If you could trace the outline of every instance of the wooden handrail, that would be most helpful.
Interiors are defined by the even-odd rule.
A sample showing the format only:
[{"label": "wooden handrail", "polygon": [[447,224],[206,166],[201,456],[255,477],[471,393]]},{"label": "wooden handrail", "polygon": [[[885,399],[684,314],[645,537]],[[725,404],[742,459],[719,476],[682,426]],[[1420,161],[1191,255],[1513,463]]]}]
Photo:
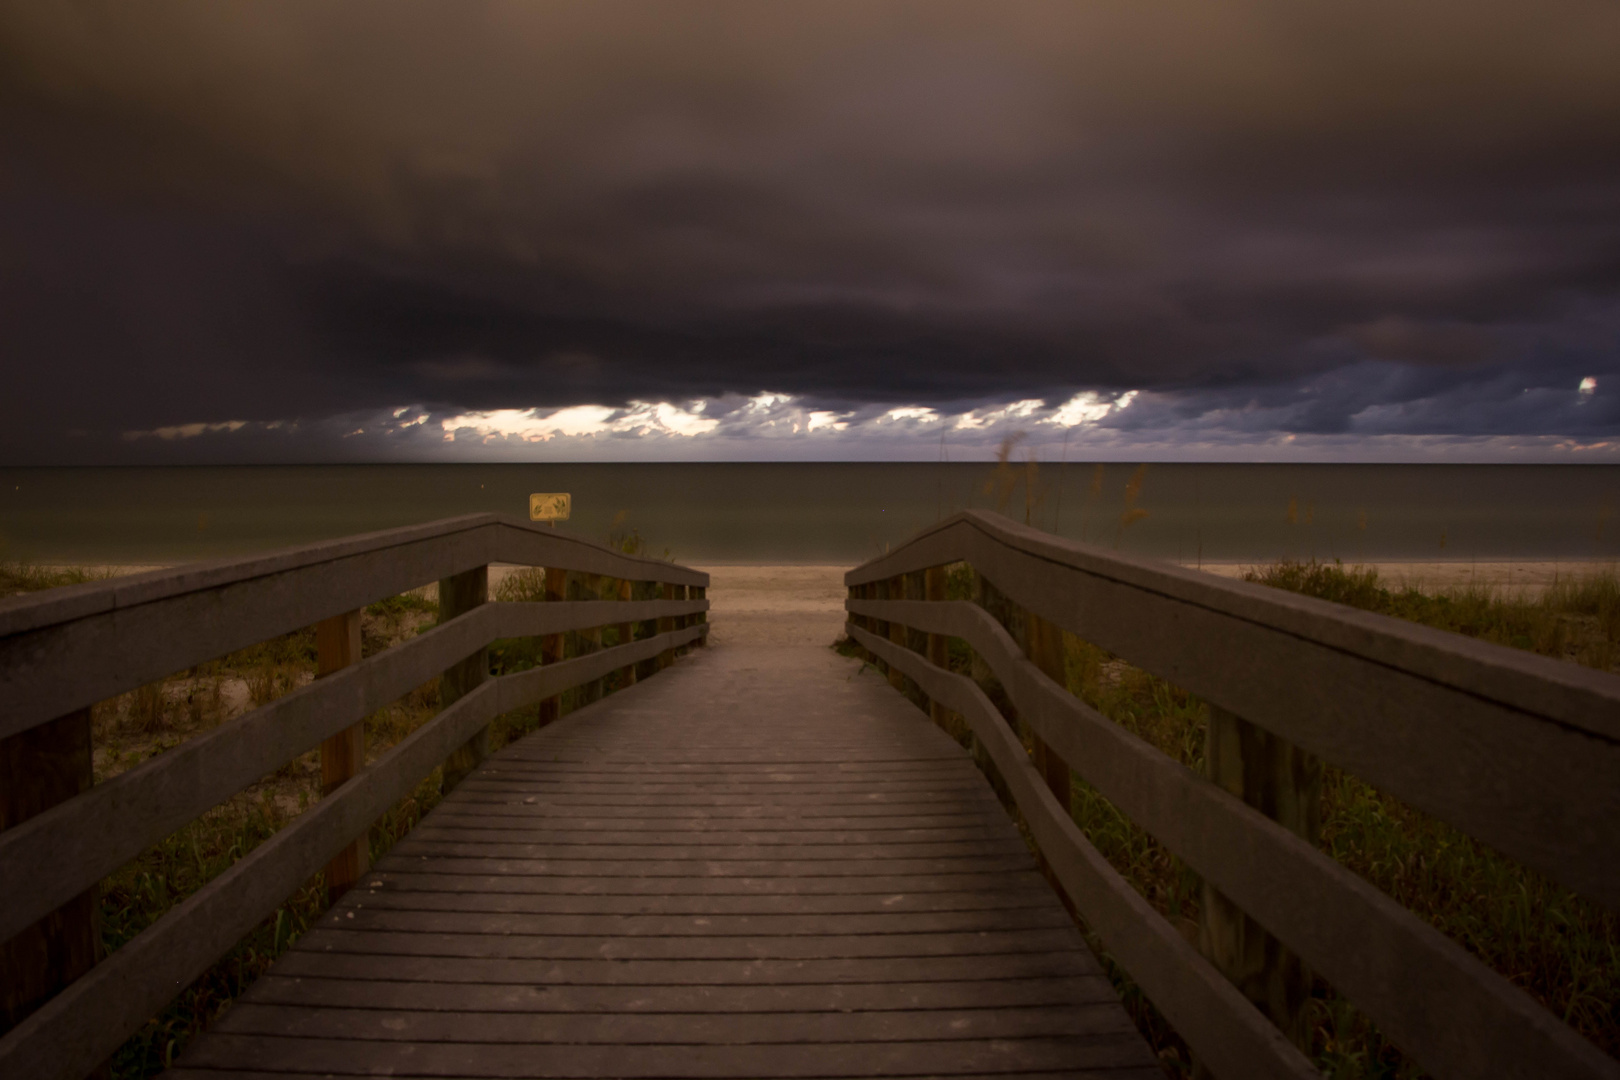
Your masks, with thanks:
[{"label": "wooden handrail", "polygon": [[557,633],[624,617],[653,617],[664,612],[686,614],[707,607],[703,601],[487,604],[425,633],[233,719],[0,834],[0,879],[29,882],[29,889],[0,891],[0,940],[5,940],[218,803],[431,678],[458,660],[497,639]]},{"label": "wooden handrail", "polygon": [[[480,515],[321,544],[284,553],[119,579],[0,603],[0,738],[52,720],[67,701],[77,707],[261,640],[497,560],[702,590],[708,575],[664,562],[633,557],[514,519]],[[7,940],[209,808],[498,640],[703,614],[705,599],[480,604],[407,642],[346,666],[0,833],[0,878],[14,884],[0,895],[0,941]],[[477,684],[400,742],[0,1037],[0,1075],[70,1079],[88,1073],[131,1034],[451,755],[481,733],[493,718],[705,639],[709,626],[700,623]]]},{"label": "wooden handrail", "polygon": [[1470,834],[1615,911],[1620,906],[1620,732],[1620,677],[1310,598],[1062,540],[984,512],[970,511],[953,517],[845,576],[849,587],[928,567],[966,561],[1015,603],[1142,668],[1254,723]]},{"label": "wooden handrail", "polygon": [[305,546],[276,554],[195,564],[75,586],[0,601],[0,739],[194,665],[491,562],[557,567],[626,580],[707,586],[707,575],[672,563],[629,555],[512,517],[482,514]]},{"label": "wooden handrail", "polygon": [[[1611,730],[1620,714],[1620,678],[1284,593],[1199,575],[1055,539],[987,514],[960,514],[847,575],[850,637],[941,705],[962,714],[1007,780],[1049,865],[1105,944],[1217,1075],[1286,1075],[1300,1063],[1244,1033],[1262,1016],[1248,1001],[1212,989],[1209,964],[1110,869],[1043,785],[1017,737],[972,679],[944,670],[940,640],[964,639],[1001,683],[1020,719],[1089,783],[1349,997],[1426,1068],[1442,1076],[1620,1076],[1619,1065],[1465,950],[1298,836],[1108,721],[1042,672],[989,612],[965,602],[871,599],[874,583],[963,561],[1016,604],[1303,745],[1378,785],[1392,777],[1406,786],[1392,792],[1432,811],[1440,804],[1457,824],[1614,908],[1618,838],[1612,827],[1620,760]],[[1522,858],[1532,839],[1466,786],[1533,771],[1533,820],[1577,829],[1576,837],[1543,836],[1553,854]],[[1441,761],[1442,772],[1476,756],[1482,744],[1506,756],[1481,775],[1442,778],[1442,797],[1424,800],[1416,759],[1433,767],[1446,732],[1473,745]],[[904,644],[898,626],[928,633],[934,658]],[[1317,709],[1346,729],[1326,738]]]},{"label": "wooden handrail", "polygon": [[[1552,1062],[1566,1063],[1567,1075],[1604,1075],[1590,1067],[1609,1060],[1529,997],[1439,931],[1306,842],[1090,708],[1023,658],[1007,632],[976,604],[849,601],[849,610],[960,638],[988,661],[1023,719],[1119,809],[1252,915],[1380,1024],[1380,1029],[1430,1067],[1465,1076],[1488,1072],[1534,1076]],[[961,675],[932,671],[914,652],[872,650],[980,729],[1011,734],[998,712],[964,696],[972,681]]]},{"label": "wooden handrail", "polygon": [[1319,1076],[1304,1056],[1118,874],[1087,839],[1044,782],[1021,743],[980,688],[968,678],[935,667],[903,647],[851,623],[848,633],[872,654],[914,679],[926,693],[965,717],[1006,782],[1042,854],[1085,919],[1113,954],[1217,1076],[1297,1079]]}]

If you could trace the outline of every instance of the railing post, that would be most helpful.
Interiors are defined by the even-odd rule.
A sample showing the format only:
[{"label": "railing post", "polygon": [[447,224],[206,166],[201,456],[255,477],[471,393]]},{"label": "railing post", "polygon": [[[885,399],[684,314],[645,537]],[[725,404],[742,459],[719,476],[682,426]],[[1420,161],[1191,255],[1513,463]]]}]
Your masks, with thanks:
[{"label": "railing post", "polygon": [[[702,600],[706,598],[706,587],[698,586],[690,586],[688,590],[689,598],[697,600]],[[699,612],[691,617],[691,625],[707,624],[707,612]],[[693,644],[699,647],[707,646],[707,634],[697,637]]]},{"label": "railing post", "polygon": [[[544,602],[563,602],[566,594],[567,572],[560,568],[546,567],[544,575]],[[543,635],[541,645],[541,661],[543,665],[561,662],[565,657],[565,633]],[[561,696],[557,695],[539,702],[537,724],[542,727],[559,719],[561,712]]]},{"label": "railing post", "polygon": [[[658,655],[658,669],[662,670],[668,667],[673,663],[675,656],[675,651],[671,648],[661,651]],[[659,616],[657,623],[657,629],[659,634],[671,632],[675,629],[675,619],[670,616]],[[659,597],[665,600],[671,600],[675,599],[676,586],[668,583],[658,583]]]},{"label": "railing post", "polygon": [[[0,946],[0,1034],[11,1030],[67,985],[86,973],[101,959],[98,886],[92,886]],[[87,790],[93,783],[90,709],[85,708],[0,740],[0,830],[11,828]],[[108,1066],[102,1065],[91,1075],[99,1077],[109,1076]],[[23,882],[10,882],[8,887],[23,888]]]},{"label": "railing post", "polygon": [[[674,617],[673,626],[675,630],[683,630],[689,626],[691,621],[691,615],[679,615]],[[685,600],[688,595],[688,585],[674,585],[673,598],[679,600]],[[680,656],[685,655],[689,650],[688,644],[676,647],[675,655]]]},{"label": "railing post", "polygon": [[[947,598],[947,578],[945,566],[928,568],[924,573],[924,599],[930,602],[944,602]],[[928,633],[926,644],[926,653],[929,662],[943,669],[949,668],[948,640],[945,635]],[[947,719],[948,711],[940,702],[930,699],[929,710],[931,719],[943,729],[950,730]]]},{"label": "railing post", "polygon": [[[481,566],[439,581],[439,620],[441,624],[488,601],[488,566]],[[440,680],[440,708],[446,708],[483,682],[488,674],[487,647],[481,647],[475,653],[446,670]],[[487,724],[443,763],[441,792],[447,794],[489,755],[489,728]]]},{"label": "railing post", "polygon": [[[900,600],[905,599],[904,576],[896,576],[883,580],[884,599]],[[903,649],[906,645],[906,627],[902,622],[890,621],[887,625],[886,638]],[[891,666],[888,671],[887,678],[890,686],[898,690],[905,691],[905,677],[899,669]]]},{"label": "railing post", "polygon": [[[1229,712],[1211,704],[1205,742],[1206,774],[1217,784],[1312,844],[1319,839],[1321,820],[1321,762],[1294,745]],[[1304,1009],[1312,979],[1303,962],[1237,906],[1206,882],[1203,887],[1199,934],[1200,950],[1296,1045],[1310,1052]]]},{"label": "railing post", "polygon": [[[323,620],[316,625],[317,679],[361,661],[361,611],[355,610]],[[359,772],[365,765],[365,731],[363,720],[322,741],[320,749],[321,792],[323,799]],[[359,880],[369,862],[369,834],[362,833],[328,863],[325,873],[329,903],[334,902]],[[443,607],[443,590],[441,585],[441,612]]]},{"label": "railing post", "polygon": [[[580,573],[573,575],[572,599],[591,601],[601,599],[602,580],[599,576]],[[602,627],[596,626],[577,630],[578,654],[583,655],[602,649]],[[576,707],[589,704],[601,699],[605,689],[603,679],[597,679],[581,685],[576,692]]]},{"label": "railing post", "polygon": [[[617,671],[618,689],[623,689],[635,683],[635,665],[629,665]],[[634,627],[632,623],[625,622],[616,624],[618,645],[626,645],[634,639]],[[619,580],[616,589],[617,599],[621,602],[628,602],[633,599],[632,582],[628,580]]]},{"label": "railing post", "polygon": [[[1061,628],[1025,610],[1019,609],[1021,628],[1019,643],[1028,658],[1046,675],[1060,686],[1067,688],[1065,652]],[[1070,766],[1038,736],[1034,735],[1034,764],[1060,805],[1072,812],[1072,787]]]}]

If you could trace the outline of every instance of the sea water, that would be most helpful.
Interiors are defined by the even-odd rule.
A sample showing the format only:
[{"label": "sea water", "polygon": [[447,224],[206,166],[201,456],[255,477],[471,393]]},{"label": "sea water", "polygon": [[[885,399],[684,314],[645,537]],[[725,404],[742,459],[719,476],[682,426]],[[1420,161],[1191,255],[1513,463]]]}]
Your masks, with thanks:
[{"label": "sea water", "polygon": [[530,492],[569,492],[574,512],[559,529],[595,540],[638,533],[648,553],[691,563],[859,563],[964,507],[997,510],[1018,521],[1104,548],[1187,563],[1311,558],[1359,561],[1426,560],[1612,560],[1620,557],[1620,465],[1332,465],[1020,463],[1002,467],[992,463],[711,463],[0,469],[0,557],[50,563],[169,563],[272,549],[483,511],[525,516]]}]

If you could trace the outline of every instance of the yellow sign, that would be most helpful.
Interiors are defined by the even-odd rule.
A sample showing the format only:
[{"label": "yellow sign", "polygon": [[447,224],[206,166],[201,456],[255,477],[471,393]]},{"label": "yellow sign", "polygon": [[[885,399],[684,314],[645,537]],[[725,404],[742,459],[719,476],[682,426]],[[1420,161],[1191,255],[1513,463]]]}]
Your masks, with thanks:
[{"label": "yellow sign", "polygon": [[571,512],[571,493],[534,493],[529,496],[529,516],[532,521],[549,521],[568,520]]}]

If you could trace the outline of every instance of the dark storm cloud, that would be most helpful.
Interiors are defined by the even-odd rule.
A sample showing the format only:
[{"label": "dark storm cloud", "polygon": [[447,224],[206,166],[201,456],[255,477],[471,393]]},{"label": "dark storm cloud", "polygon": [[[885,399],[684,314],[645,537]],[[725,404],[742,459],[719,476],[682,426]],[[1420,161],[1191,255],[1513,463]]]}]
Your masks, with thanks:
[{"label": "dark storm cloud", "polygon": [[230,420],[306,422],[253,448],[407,403],[452,412],[787,393],[839,410],[871,403],[952,406],[1141,389],[1153,395],[1107,419],[1117,429],[1223,423],[1238,432],[1605,435],[1617,427],[1605,395],[1575,395],[1580,378],[1620,376],[1620,10],[1607,3],[1267,4],[296,4],[97,6],[38,2],[0,13],[0,323],[11,390],[0,404],[0,448],[11,461],[138,453],[121,432]]}]

